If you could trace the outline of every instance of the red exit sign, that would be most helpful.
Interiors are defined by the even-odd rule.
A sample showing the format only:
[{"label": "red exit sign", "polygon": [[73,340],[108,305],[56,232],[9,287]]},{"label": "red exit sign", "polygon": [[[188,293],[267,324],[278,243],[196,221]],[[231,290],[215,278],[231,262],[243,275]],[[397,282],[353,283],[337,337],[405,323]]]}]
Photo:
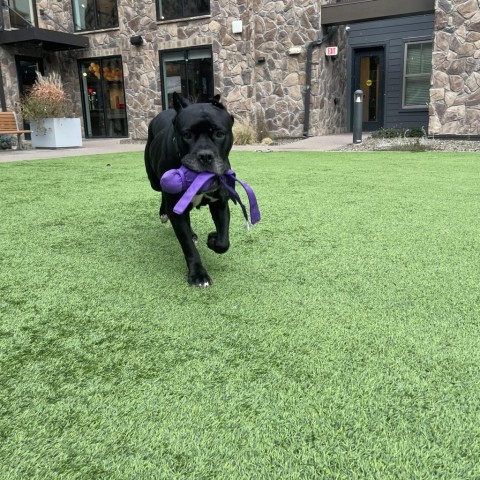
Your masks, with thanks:
[{"label": "red exit sign", "polygon": [[338,54],[338,48],[337,46],[334,46],[330,47],[326,47],[326,55],[329,56],[337,56]]}]

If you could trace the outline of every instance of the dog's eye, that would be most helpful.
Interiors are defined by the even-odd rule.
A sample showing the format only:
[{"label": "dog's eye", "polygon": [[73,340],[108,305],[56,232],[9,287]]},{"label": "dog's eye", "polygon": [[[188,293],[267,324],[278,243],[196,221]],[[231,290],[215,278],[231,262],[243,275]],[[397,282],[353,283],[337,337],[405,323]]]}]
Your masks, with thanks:
[{"label": "dog's eye", "polygon": [[185,140],[189,140],[193,138],[193,136],[191,132],[185,132],[184,134],[183,132],[183,137]]},{"label": "dog's eye", "polygon": [[225,138],[225,133],[223,131],[219,131],[219,130],[215,132],[215,137],[219,139],[221,139]]}]

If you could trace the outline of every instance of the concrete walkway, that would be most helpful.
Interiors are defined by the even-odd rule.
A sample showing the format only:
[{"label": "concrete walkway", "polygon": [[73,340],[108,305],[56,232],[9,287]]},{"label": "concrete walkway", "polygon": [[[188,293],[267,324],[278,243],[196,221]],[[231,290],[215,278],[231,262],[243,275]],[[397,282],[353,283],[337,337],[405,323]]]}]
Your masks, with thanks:
[{"label": "concrete walkway", "polygon": [[[145,143],[121,143],[123,139],[83,139],[83,147],[73,148],[48,149],[10,150],[0,150],[0,163],[17,161],[46,159],[66,157],[71,157],[112,153],[143,152],[145,147]],[[273,146],[256,145],[242,146],[234,146],[233,151],[261,151],[265,152],[296,151],[317,151],[322,152],[335,150],[341,147],[352,143],[352,133],[347,134],[331,135],[312,137],[284,144]]]}]

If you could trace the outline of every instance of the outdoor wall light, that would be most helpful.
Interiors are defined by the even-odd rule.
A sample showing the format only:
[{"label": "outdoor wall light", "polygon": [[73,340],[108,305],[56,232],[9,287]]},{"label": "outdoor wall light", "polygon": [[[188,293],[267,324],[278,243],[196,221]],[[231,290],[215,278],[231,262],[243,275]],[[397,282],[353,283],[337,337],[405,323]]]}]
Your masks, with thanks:
[{"label": "outdoor wall light", "polygon": [[139,35],[135,36],[130,37],[130,43],[135,46],[141,46],[143,43],[143,38]]},{"label": "outdoor wall light", "polygon": [[290,55],[297,55],[301,53],[302,52],[302,48],[297,46],[293,47],[290,47],[287,52],[289,56]]},{"label": "outdoor wall light", "polygon": [[232,22],[232,33],[237,34],[242,33],[243,28],[243,24],[241,20],[237,20]]}]

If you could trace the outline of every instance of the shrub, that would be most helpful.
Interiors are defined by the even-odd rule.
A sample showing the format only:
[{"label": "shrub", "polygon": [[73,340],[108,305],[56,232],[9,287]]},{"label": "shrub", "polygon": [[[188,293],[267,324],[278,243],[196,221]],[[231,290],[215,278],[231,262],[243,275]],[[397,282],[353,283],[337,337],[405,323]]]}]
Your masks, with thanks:
[{"label": "shrub", "polygon": [[38,121],[47,118],[63,118],[69,116],[73,111],[69,107],[66,96],[60,76],[55,72],[47,76],[43,76],[40,72],[36,72],[37,79],[29,92],[21,99],[20,106],[23,119],[29,121]]},{"label": "shrub", "polygon": [[419,128],[411,128],[407,129],[403,128],[383,128],[371,134],[372,138],[382,138],[386,139],[397,138],[420,138],[426,136],[425,130],[421,127]]},{"label": "shrub", "polygon": [[235,145],[247,145],[251,144],[256,143],[257,139],[257,133],[255,128],[251,124],[241,121],[236,120],[233,126],[233,130],[234,142]]},{"label": "shrub", "polygon": [[421,138],[426,136],[426,135],[425,131],[420,128],[412,128],[406,130],[404,136],[410,138]]},{"label": "shrub", "polygon": [[12,148],[14,137],[9,135],[0,135],[0,149],[4,150]]},{"label": "shrub", "polygon": [[398,143],[390,145],[388,149],[390,151],[406,151],[414,153],[415,152],[423,152],[431,150],[431,146],[421,142],[420,138],[416,137],[412,140],[408,140],[403,143]]},{"label": "shrub", "polygon": [[401,136],[400,130],[398,129],[393,128],[385,129],[383,128],[379,130],[372,132],[371,137],[374,138],[383,138],[387,139],[392,138],[397,138]]}]

